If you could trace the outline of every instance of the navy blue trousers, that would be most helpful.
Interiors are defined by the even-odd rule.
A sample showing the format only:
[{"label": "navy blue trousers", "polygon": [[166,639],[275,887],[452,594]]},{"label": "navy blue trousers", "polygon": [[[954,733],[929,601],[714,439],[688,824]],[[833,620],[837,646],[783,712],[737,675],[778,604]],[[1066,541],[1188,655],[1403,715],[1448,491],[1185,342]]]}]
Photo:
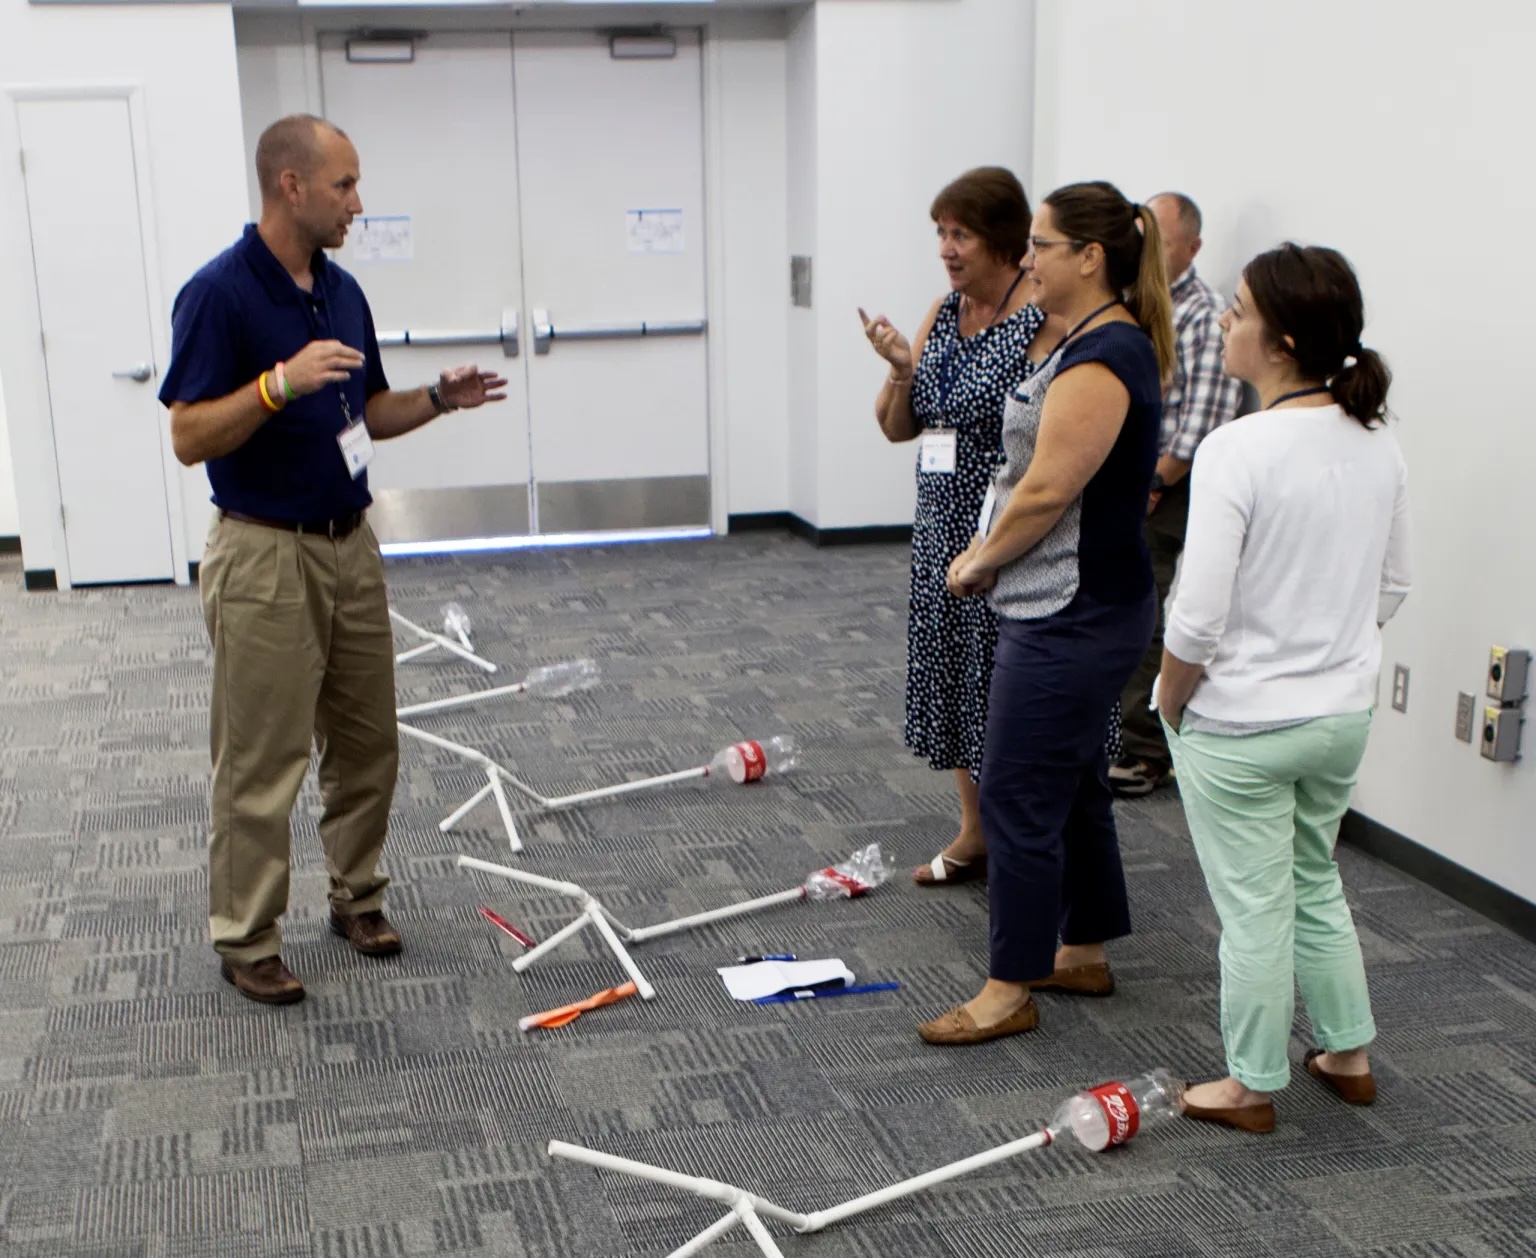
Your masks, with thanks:
[{"label": "navy blue trousers", "polygon": [[1062,611],[1038,620],[1002,620],[991,683],[979,804],[987,847],[990,908],[990,977],[1001,981],[1027,982],[1052,973],[1057,944],[1097,944],[1131,933],[1129,909],[1108,780],[1105,741],[1111,711],[1148,646],[1155,622],[1156,592],[1131,605],[1102,604],[1079,595]]}]

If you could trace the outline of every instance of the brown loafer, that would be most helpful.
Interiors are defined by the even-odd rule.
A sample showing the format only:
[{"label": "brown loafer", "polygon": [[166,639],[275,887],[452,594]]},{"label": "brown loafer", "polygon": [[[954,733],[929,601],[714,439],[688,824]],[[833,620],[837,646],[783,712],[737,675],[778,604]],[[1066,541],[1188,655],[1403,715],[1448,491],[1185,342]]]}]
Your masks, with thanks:
[{"label": "brown loafer", "polygon": [[1047,978],[1030,982],[1027,986],[1036,991],[1047,991],[1097,997],[1110,996],[1115,990],[1115,981],[1107,963],[1096,963],[1056,970]]},{"label": "brown loafer", "polygon": [[1005,1018],[989,1026],[979,1028],[963,1006],[957,1006],[934,1020],[920,1025],[918,1029],[922,1039],[931,1044],[949,1046],[974,1045],[1005,1036],[1027,1032],[1034,1029],[1038,1022],[1038,1011],[1031,999]]},{"label": "brown loafer", "polygon": [[1321,1067],[1317,1059],[1323,1055],[1325,1050],[1314,1048],[1306,1053],[1304,1061],[1309,1074],[1321,1082],[1343,1100],[1351,1105],[1370,1106],[1376,1098],[1376,1084],[1373,1075],[1368,1072],[1363,1075],[1347,1075],[1330,1072]]},{"label": "brown loafer", "polygon": [[377,910],[353,915],[341,915],[333,906],[329,916],[330,929],[347,940],[353,949],[367,956],[384,956],[398,954],[403,946],[401,937],[382,912]]},{"label": "brown loafer", "polygon": [[1202,1107],[1185,1102],[1183,1116],[1200,1121],[1210,1122],[1247,1132],[1261,1134],[1272,1132],[1277,1124],[1273,1103],[1267,1101],[1259,1105],[1238,1107]]},{"label": "brown loafer", "polygon": [[275,955],[244,964],[221,957],[220,973],[224,979],[234,985],[241,994],[251,1000],[266,1004],[279,1005],[294,1003],[304,998],[305,990],[301,982],[285,965],[279,956]]}]

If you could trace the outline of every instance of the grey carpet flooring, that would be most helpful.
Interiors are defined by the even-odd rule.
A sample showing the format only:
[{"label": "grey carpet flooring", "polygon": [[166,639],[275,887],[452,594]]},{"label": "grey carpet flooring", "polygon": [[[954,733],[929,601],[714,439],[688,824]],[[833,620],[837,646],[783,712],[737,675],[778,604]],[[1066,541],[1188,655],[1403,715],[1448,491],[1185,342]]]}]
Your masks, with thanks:
[{"label": "grey carpet flooring", "polygon": [[[207,651],[195,592],[160,587],[24,595],[14,559],[0,570],[0,1248],[7,1256],[369,1258],[445,1253],[520,1258],[666,1255],[718,1212],[662,1188],[547,1159],[544,1144],[556,1137],[748,1186],[798,1209],[816,1208],[1028,1133],[1074,1088],[1159,1063],[1196,1079],[1220,1073],[1215,922],[1173,793],[1120,811],[1137,932],[1113,953],[1122,991],[1105,1002],[1044,997],[1038,1032],[957,1053],[923,1046],[914,1025],[973,992],[984,976],[986,899],[977,887],[920,892],[904,874],[952,836],[952,785],[901,748],[906,554],[900,546],[818,550],[774,533],[711,542],[391,563],[394,606],[426,622],[452,597],[475,617],[477,645],[513,680],[530,667],[588,653],[606,670],[601,688],[557,702],[510,701],[421,724],[481,744],[547,791],[568,791],[695,764],[736,736],[792,732],[806,749],[798,775],[734,790],[692,785],[548,817],[522,812],[526,868],[589,885],[624,919],[638,925],[796,885],[811,871],[877,838],[902,865],[897,880],[860,901],[797,905],[638,948],[659,995],[591,1013],[563,1031],[519,1033],[519,1016],[585,995],[624,977],[592,940],[574,940],[521,976],[510,967],[519,950],[475,914],[485,904],[540,938],[569,915],[563,901],[456,869],[457,853],[508,858],[492,805],[446,836],[435,823],[478,784],[471,767],[407,743],[387,864],[406,953],[387,962],[359,958],[326,931],[313,784],[300,797],[285,955],[310,988],[303,1004],[275,1011],[243,1002],[218,978],[204,923]],[[1379,1104],[1347,1109],[1298,1071],[1268,1138],[1179,1121],[1102,1157],[1066,1145],[1020,1158],[818,1236],[780,1239],[790,1258],[1245,1255],[1506,1258],[1536,1253],[1536,949],[1386,867],[1349,851],[1341,856],[1377,1001]],[[735,1006],[712,971],[738,954],[773,949],[844,958],[862,980],[899,980],[899,992],[786,1006]],[[401,699],[445,696],[489,682],[441,656],[400,668]],[[709,1252],[739,1258],[758,1251],[736,1235]],[[1299,1017],[1293,1059],[1308,1042]]]}]

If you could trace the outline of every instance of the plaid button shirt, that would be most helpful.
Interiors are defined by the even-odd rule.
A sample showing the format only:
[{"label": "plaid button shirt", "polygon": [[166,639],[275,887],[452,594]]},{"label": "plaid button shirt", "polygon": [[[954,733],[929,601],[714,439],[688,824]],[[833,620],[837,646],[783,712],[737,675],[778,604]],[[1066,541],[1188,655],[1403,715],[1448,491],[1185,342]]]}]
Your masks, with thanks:
[{"label": "plaid button shirt", "polygon": [[1192,463],[1199,443],[1214,429],[1234,418],[1241,401],[1242,383],[1226,375],[1221,368],[1220,296],[1199,277],[1192,265],[1171,287],[1177,348],[1177,363],[1172,381],[1165,392],[1159,453]]}]

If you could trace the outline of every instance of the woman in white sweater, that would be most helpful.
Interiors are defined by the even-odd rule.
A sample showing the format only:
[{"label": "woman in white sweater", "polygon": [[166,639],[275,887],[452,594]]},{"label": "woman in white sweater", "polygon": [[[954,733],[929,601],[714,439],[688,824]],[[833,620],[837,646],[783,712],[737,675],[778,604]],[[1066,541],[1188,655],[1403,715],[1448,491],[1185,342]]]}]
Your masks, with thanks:
[{"label": "woman in white sweater", "polygon": [[1287,1085],[1295,985],[1299,982],[1318,1046],[1305,1057],[1308,1072],[1346,1102],[1369,1105],[1376,1092],[1365,1050],[1375,1034],[1359,943],[1334,858],[1334,846],[1366,746],[1381,660],[1380,629],[1408,592],[1406,465],[1384,410],[1390,374],[1378,354],[1360,346],[1364,303],[1351,265],[1334,250],[1285,245],[1250,261],[1223,321],[1223,368],[1256,388],[1264,408],[1215,432],[1203,442],[1194,464],[1187,546],[1166,635],[1158,697],[1195,846],[1221,923],[1221,1022],[1229,1076],[1186,1093],[1186,1114],[1253,1132],[1274,1129],[1272,1094]]}]

